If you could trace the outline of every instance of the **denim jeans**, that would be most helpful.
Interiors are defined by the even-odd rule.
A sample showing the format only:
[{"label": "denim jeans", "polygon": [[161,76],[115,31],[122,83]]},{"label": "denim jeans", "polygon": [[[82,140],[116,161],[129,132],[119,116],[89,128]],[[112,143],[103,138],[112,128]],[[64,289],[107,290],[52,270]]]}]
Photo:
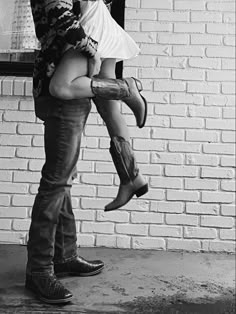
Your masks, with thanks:
[{"label": "denim jeans", "polygon": [[56,99],[49,95],[35,99],[35,108],[36,116],[44,121],[45,133],[44,131],[45,163],[42,169],[42,173],[38,193],[35,199],[32,211],[31,223],[27,248],[28,252],[27,273],[40,272],[52,272],[54,263],[59,263],[67,261],[77,256],[76,233],[76,228],[74,216],[72,209],[70,191],[73,179],[76,175],[76,164],[79,156],[81,140],[81,136],[91,107],[90,99],[74,100],[67,101]]}]

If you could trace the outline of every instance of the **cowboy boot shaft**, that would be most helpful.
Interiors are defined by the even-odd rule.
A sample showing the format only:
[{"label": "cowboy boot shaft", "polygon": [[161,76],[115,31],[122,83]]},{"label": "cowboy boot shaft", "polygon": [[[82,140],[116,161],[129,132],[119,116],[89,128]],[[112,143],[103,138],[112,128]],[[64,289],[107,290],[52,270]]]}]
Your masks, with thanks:
[{"label": "cowboy boot shaft", "polygon": [[129,97],[130,94],[129,89],[127,84],[124,80],[114,79],[105,79],[93,78],[91,82],[91,87],[94,94],[104,99],[111,100],[109,99],[116,100],[121,100],[124,98]]},{"label": "cowboy boot shaft", "polygon": [[123,138],[119,136],[114,136],[111,141],[110,152],[116,169],[121,182],[123,184],[133,181],[140,171],[138,170],[134,154],[132,149],[130,143]]}]

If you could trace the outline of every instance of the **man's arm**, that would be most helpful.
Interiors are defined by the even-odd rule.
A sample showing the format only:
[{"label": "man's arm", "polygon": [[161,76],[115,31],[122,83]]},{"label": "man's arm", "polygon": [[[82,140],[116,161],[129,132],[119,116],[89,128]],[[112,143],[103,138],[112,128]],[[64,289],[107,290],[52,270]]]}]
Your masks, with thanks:
[{"label": "man's arm", "polygon": [[90,58],[96,54],[97,50],[97,42],[90,37],[85,34],[84,30],[80,24],[77,16],[73,12],[73,0],[44,0],[45,6],[45,12],[48,18],[49,26],[57,31],[57,33],[64,37],[68,44],[69,44],[75,49],[77,49]]}]

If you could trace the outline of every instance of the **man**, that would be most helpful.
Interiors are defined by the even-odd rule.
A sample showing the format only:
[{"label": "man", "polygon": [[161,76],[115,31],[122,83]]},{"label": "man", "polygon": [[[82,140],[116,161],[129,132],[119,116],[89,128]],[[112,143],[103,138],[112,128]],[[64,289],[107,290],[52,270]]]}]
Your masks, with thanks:
[{"label": "man", "polygon": [[37,117],[44,121],[45,131],[44,135],[46,160],[42,170],[42,175],[38,192],[34,202],[28,244],[28,260],[26,270],[26,288],[35,293],[43,302],[55,304],[69,302],[72,298],[72,293],[63,286],[56,276],[63,275],[89,276],[100,273],[104,267],[104,263],[98,260],[92,261],[87,261],[81,257],[77,256],[76,233],[76,227],[71,202],[70,190],[73,179],[76,175],[76,163],[78,159],[80,149],[81,137],[91,106],[89,99],[75,100],[68,101],[56,99],[49,94],[50,73],[52,65],[56,66],[59,62],[66,44],[78,49],[88,57],[88,61],[91,73],[96,66],[96,61],[93,57],[96,52],[96,42],[85,34],[78,21],[79,9],[79,0],[62,0],[31,0],[31,5],[35,26],[36,34],[41,44],[41,48],[36,59],[33,78],[34,89],[35,111]]}]

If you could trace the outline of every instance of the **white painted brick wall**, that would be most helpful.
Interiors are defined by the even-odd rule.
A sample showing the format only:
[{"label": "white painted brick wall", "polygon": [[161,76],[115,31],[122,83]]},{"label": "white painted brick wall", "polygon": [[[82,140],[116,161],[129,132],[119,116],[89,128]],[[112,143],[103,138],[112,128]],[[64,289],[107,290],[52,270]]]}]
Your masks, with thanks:
[{"label": "white painted brick wall", "polygon": [[[122,209],[109,213],[104,213],[102,209],[116,194],[119,182],[109,154],[109,137],[101,119],[93,107],[85,130],[80,158],[78,164],[79,176],[72,190],[74,211],[78,229],[78,241],[80,246],[102,246],[118,248],[228,252],[234,252],[235,248],[235,86],[234,78],[235,60],[235,29],[235,0],[126,0],[126,29],[139,44],[142,52],[136,59],[124,63],[124,75],[135,75],[143,81],[144,92],[149,104],[149,114],[145,128],[141,130],[136,128],[134,118],[125,105],[121,106],[131,133],[133,146],[142,172],[149,182],[150,192],[143,198],[133,200]],[[37,191],[41,168],[44,162],[43,139],[43,124],[34,116],[32,94],[32,80],[28,78],[0,77],[0,242],[25,244],[30,221],[31,208]]]}]

